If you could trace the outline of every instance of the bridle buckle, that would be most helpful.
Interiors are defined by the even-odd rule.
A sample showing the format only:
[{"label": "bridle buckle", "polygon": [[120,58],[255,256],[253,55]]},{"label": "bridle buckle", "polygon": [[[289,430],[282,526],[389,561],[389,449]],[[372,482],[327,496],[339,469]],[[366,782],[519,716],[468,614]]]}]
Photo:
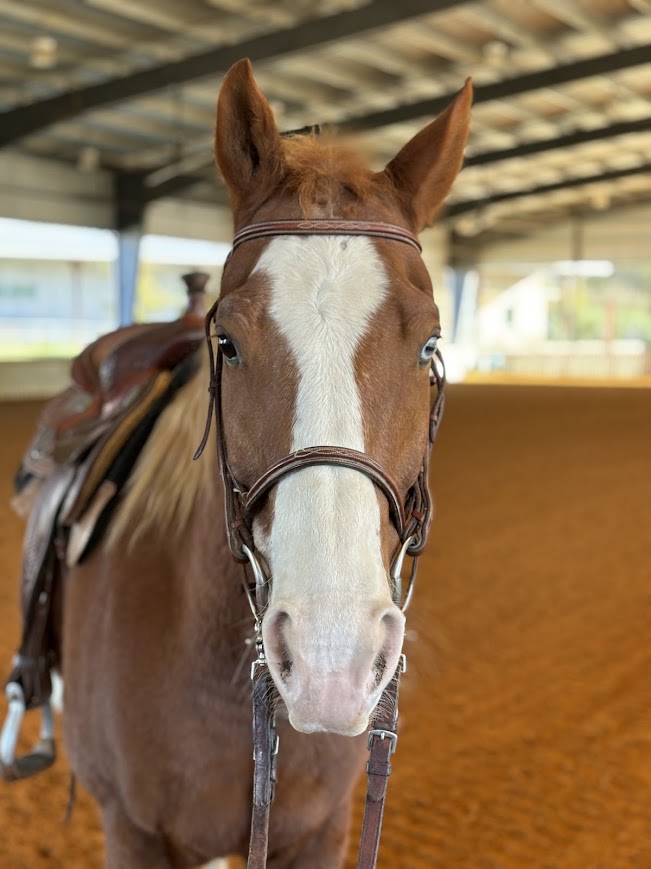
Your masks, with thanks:
[{"label": "bridle buckle", "polygon": [[373,746],[373,742],[374,738],[378,738],[381,740],[387,739],[391,741],[390,752],[391,755],[395,753],[397,747],[398,735],[397,733],[389,730],[377,728],[369,730],[368,735],[368,749],[371,750]]}]

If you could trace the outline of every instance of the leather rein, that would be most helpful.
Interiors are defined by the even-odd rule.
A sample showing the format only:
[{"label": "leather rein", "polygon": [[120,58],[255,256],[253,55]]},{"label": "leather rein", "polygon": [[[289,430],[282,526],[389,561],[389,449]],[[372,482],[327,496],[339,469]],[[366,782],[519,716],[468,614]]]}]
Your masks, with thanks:
[{"label": "leather rein", "polygon": [[[267,857],[269,813],[274,794],[278,745],[273,712],[268,699],[273,683],[267,666],[261,634],[262,619],[267,606],[271,580],[266,564],[255,548],[252,529],[255,510],[278,483],[288,475],[313,466],[333,466],[349,468],[365,475],[386,497],[391,518],[399,537],[399,545],[391,566],[392,598],[404,613],[410,602],[417,570],[418,556],[425,545],[431,517],[431,500],[428,487],[429,456],[444,410],[445,371],[440,351],[436,350],[431,365],[431,383],[435,389],[430,411],[428,443],[417,479],[403,498],[396,484],[380,464],[367,454],[341,446],[312,446],[291,453],[273,464],[247,489],[239,484],[229,465],[224,433],[221,389],[223,365],[222,353],[213,351],[212,332],[219,303],[219,298],[206,316],[205,332],[210,364],[209,406],[204,434],[194,457],[198,459],[206,446],[214,413],[216,417],[216,437],[220,471],[224,485],[226,525],[229,545],[234,558],[245,566],[244,589],[254,618],[257,658],[252,662],[254,771],[251,833],[247,869],[265,869]],[[399,681],[407,661],[402,654],[399,666],[386,688],[377,709],[385,710],[374,717],[368,736],[369,760],[367,764],[368,784],[357,869],[374,869],[376,864],[388,777],[391,771],[390,757],[396,749]],[[402,227],[379,222],[316,219],[268,221],[247,226],[236,233],[225,267],[236,248],[244,242],[288,235],[333,235],[362,236],[406,243],[421,252],[422,248],[416,236]],[[406,591],[403,598],[401,574],[406,555],[413,559]],[[254,588],[250,587],[246,577],[247,563],[253,572]]]}]

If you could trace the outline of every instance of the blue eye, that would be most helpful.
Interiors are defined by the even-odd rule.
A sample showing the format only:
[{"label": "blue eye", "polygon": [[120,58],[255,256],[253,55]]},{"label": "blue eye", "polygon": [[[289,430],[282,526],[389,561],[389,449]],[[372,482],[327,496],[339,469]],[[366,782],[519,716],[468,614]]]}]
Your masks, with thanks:
[{"label": "blue eye", "polygon": [[421,350],[420,358],[421,364],[429,364],[433,358],[437,349],[438,335],[433,335],[428,340]]}]

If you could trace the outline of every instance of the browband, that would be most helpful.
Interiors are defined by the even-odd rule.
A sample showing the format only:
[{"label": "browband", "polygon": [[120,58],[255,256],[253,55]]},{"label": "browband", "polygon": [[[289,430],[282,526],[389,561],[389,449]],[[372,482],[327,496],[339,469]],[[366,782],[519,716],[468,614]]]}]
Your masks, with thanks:
[{"label": "browband", "polygon": [[341,235],[350,236],[359,235],[402,242],[414,247],[418,252],[422,252],[422,247],[415,234],[397,225],[379,222],[331,219],[310,219],[308,220],[282,220],[266,221],[248,225],[235,234],[232,245],[232,250],[247,241],[282,235]]}]

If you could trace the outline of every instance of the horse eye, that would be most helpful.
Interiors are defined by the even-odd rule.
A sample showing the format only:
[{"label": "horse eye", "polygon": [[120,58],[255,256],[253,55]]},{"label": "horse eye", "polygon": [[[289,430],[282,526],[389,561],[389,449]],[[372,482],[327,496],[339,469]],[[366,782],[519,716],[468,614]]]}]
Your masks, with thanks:
[{"label": "horse eye", "polygon": [[430,363],[434,356],[437,348],[438,335],[433,335],[428,340],[421,350],[420,359],[421,363]]},{"label": "horse eye", "polygon": [[238,363],[240,359],[238,351],[234,343],[227,334],[221,334],[217,337],[219,349],[226,361],[228,363],[232,365]]}]

